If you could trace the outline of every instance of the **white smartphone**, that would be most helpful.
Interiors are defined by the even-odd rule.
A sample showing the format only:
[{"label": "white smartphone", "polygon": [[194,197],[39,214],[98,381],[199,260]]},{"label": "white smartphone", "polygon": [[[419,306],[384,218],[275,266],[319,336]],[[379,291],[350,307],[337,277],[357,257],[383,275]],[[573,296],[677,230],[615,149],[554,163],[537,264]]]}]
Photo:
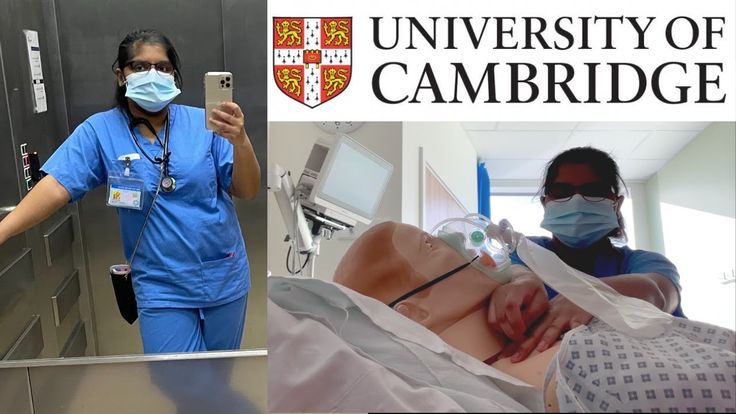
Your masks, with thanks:
[{"label": "white smartphone", "polygon": [[208,72],[204,74],[205,94],[205,108],[206,112],[205,116],[206,124],[206,128],[210,130],[216,130],[209,120],[213,109],[217,107],[222,102],[227,101],[232,102],[233,80],[232,72]]}]

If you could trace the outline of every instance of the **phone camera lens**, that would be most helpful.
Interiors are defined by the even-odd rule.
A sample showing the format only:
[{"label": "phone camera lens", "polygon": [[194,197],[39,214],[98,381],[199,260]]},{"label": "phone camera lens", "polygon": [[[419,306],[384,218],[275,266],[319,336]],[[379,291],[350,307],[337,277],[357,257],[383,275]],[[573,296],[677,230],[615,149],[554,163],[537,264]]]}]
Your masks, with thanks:
[{"label": "phone camera lens", "polygon": [[229,77],[227,77],[225,78],[227,82],[230,82],[231,78]]},{"label": "phone camera lens", "polygon": [[223,84],[225,84],[225,82],[226,81],[222,80],[220,82],[221,86]]},{"label": "phone camera lens", "polygon": [[228,89],[230,87],[230,83],[226,83],[225,87],[226,86]]}]

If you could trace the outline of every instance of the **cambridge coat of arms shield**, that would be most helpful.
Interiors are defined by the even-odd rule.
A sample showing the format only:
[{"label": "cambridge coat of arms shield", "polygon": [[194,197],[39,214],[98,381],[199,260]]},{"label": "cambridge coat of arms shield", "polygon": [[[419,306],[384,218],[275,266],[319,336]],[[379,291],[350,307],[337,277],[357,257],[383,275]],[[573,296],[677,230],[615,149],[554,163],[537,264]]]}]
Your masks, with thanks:
[{"label": "cambridge coat of arms shield", "polygon": [[291,98],[313,108],[336,97],[346,89],[351,78],[352,46],[352,18],[348,17],[313,18],[299,17],[273,17],[273,67],[274,79],[279,89]]}]

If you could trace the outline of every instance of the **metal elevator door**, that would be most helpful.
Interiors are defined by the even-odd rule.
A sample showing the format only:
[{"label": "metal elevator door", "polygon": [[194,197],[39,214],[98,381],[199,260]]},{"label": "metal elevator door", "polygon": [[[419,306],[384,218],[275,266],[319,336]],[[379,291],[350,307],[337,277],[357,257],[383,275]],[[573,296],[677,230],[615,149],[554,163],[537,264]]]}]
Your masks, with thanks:
[{"label": "metal elevator door", "polygon": [[[92,320],[88,278],[83,251],[77,205],[67,205],[39,225],[13,238],[0,247],[0,360],[91,355],[95,353],[95,336]],[[50,0],[0,0],[0,218],[4,218],[29,190],[28,155],[36,151],[42,164],[69,134],[54,3]],[[27,34],[29,30],[37,32],[42,72],[42,82],[46,97],[47,111],[36,112]]]}]

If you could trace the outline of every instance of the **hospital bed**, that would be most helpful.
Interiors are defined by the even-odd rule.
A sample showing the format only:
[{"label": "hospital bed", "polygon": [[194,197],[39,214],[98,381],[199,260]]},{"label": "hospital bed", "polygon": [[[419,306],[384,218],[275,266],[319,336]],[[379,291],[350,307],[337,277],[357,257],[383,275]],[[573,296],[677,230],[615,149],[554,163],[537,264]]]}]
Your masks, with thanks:
[{"label": "hospital bed", "polygon": [[[545,410],[545,396],[542,391],[479,361],[443,342],[437,335],[377,301],[334,283],[313,279],[269,277],[269,411],[346,411],[537,412]],[[546,382],[554,385],[552,391],[563,411],[630,411],[650,407],[665,407],[661,410],[736,412],[736,377],[734,332],[700,323],[681,320],[666,334],[659,338],[643,341],[631,340],[596,321],[568,332],[563,338],[561,348],[547,371]],[[553,373],[558,379],[550,383]]]}]

